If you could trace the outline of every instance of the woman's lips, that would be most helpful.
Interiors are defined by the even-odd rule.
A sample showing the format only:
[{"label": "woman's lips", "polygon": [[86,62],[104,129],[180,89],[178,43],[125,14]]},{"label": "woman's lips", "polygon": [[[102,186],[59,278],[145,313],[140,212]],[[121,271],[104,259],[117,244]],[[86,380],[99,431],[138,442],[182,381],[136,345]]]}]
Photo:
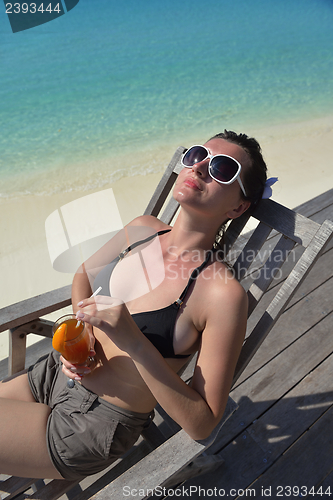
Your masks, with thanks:
[{"label": "woman's lips", "polygon": [[200,191],[202,190],[200,185],[198,181],[196,181],[193,177],[189,177],[184,180],[185,184],[194,189],[200,190]]}]

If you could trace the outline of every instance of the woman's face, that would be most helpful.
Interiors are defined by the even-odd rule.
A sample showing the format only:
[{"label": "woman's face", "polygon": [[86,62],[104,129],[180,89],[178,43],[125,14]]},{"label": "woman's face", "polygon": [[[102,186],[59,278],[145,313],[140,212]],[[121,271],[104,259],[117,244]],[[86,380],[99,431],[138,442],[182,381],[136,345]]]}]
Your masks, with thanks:
[{"label": "woman's face", "polygon": [[[200,211],[211,216],[218,215],[221,221],[231,218],[236,218],[248,208],[251,202],[244,202],[240,186],[237,180],[228,185],[218,183],[208,174],[209,157],[190,168],[183,168],[178,177],[174,190],[174,198],[183,206],[191,207],[195,210]],[[225,154],[234,158],[242,165],[241,179],[244,180],[244,173],[249,166],[250,160],[247,153],[238,145],[219,138],[215,138],[204,144],[212,155]],[[226,218],[221,220],[221,215]]]}]

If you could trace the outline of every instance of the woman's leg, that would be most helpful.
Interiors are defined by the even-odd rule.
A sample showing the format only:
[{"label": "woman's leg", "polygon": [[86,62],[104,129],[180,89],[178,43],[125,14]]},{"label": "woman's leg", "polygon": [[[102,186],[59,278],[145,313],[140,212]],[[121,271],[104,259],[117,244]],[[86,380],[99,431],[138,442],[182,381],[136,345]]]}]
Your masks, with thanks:
[{"label": "woman's leg", "polygon": [[36,402],[30,389],[27,372],[23,372],[0,382],[0,473],[24,477],[58,479],[62,478],[52,463],[47,449],[46,438],[46,425],[51,409],[46,405]]},{"label": "woman's leg", "polygon": [[48,406],[40,403],[33,402],[20,401],[13,399],[0,398],[0,472],[4,474],[14,475],[23,477],[59,479],[62,477],[52,463],[48,453],[46,441],[46,430],[47,420],[51,410]]},{"label": "woman's leg", "polygon": [[28,381],[28,376],[26,370],[25,370],[5,379],[0,383],[0,397],[5,398],[19,400],[29,402],[36,402],[31,391]]}]

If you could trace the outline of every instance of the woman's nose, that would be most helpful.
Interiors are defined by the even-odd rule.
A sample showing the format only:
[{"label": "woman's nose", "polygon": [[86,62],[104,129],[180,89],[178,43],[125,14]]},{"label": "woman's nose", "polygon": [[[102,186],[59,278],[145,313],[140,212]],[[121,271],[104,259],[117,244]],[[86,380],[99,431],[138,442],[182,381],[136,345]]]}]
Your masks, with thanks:
[{"label": "woman's nose", "polygon": [[203,176],[207,174],[208,172],[209,158],[207,158],[203,160],[194,164],[192,167],[193,170],[199,175]]}]

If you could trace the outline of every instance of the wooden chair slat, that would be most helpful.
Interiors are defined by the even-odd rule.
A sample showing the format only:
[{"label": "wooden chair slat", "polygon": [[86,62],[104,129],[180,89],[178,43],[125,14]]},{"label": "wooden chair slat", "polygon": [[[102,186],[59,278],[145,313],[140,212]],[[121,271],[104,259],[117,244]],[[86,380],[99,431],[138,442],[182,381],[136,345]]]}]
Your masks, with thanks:
[{"label": "wooden chair slat", "polygon": [[[301,214],[306,217],[310,217],[318,222],[317,215],[324,211],[331,206],[333,189],[331,189],[317,196],[311,200],[309,200],[294,208],[294,211]],[[326,220],[327,216],[325,216],[322,221]]]},{"label": "wooden chair slat", "polygon": [[70,481],[59,479],[61,480],[54,480],[43,486],[35,491],[29,495],[22,493],[15,498],[15,500],[57,500],[61,496],[67,493],[71,489],[76,487],[78,483],[77,481]]},{"label": "wooden chair slat", "polygon": [[160,211],[168,196],[177,178],[177,176],[182,167],[180,163],[181,158],[185,150],[186,149],[182,147],[178,147],[169,164],[150,201],[147,206],[146,210],[144,211],[144,215],[152,215],[156,217],[159,215]]},{"label": "wooden chair slat", "polygon": [[7,500],[10,500],[31,487],[35,480],[31,478],[10,477],[0,482],[0,498],[6,497]]},{"label": "wooden chair slat", "polygon": [[249,299],[248,316],[250,316],[258,303],[279,271],[286,259],[289,253],[295,245],[295,242],[283,236],[281,236],[278,242],[272,251],[265,264],[259,271],[259,276],[253,283],[248,292]]},{"label": "wooden chair slat", "polygon": [[171,198],[168,203],[160,218],[162,222],[166,223],[167,224],[171,224],[179,208],[179,203],[173,198]]},{"label": "wooden chair slat", "polygon": [[321,225],[310,243],[305,250],[293,269],[272,301],[267,310],[270,315],[276,320],[281,311],[291,299],[299,283],[308,273],[312,268],[315,263],[315,257],[319,256],[322,251],[333,235],[333,222],[327,220]]},{"label": "wooden chair slat", "polygon": [[237,364],[233,381],[233,386],[242,373],[286,307],[295,293],[299,285],[312,268],[320,254],[333,235],[333,222],[329,221],[325,221],[319,228],[286,280],[284,281],[269,305],[252,331],[245,341]]},{"label": "wooden chair slat", "polygon": [[254,231],[233,266],[235,273],[236,278],[240,281],[243,279],[247,271],[262,247],[271,231],[270,227],[263,223],[260,223]]},{"label": "wooden chair slat", "polygon": [[[239,237],[250,217],[249,213],[245,213],[238,218],[233,220],[228,226],[225,232],[223,239],[223,248],[225,255],[229,259],[230,252],[236,241]],[[243,243],[245,244],[246,239]]]},{"label": "wooden chair slat", "polygon": [[263,200],[262,201],[253,213],[253,217],[265,223],[296,242],[304,246],[308,245],[316,232],[319,226],[316,222],[312,221],[301,215],[269,199]]}]

